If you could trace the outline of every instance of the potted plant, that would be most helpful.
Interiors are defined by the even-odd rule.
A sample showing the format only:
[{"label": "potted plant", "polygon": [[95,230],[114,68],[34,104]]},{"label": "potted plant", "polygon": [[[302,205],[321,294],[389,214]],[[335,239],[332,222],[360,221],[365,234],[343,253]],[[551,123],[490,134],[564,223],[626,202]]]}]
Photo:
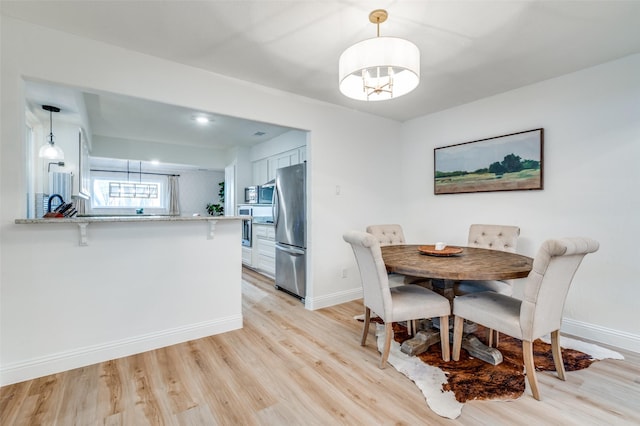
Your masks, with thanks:
[{"label": "potted plant", "polygon": [[[208,214],[214,216],[220,216],[224,214],[224,206],[219,203],[209,203],[206,207]],[[225,182],[223,181],[219,183],[219,192],[218,194],[220,202],[224,203]]]}]

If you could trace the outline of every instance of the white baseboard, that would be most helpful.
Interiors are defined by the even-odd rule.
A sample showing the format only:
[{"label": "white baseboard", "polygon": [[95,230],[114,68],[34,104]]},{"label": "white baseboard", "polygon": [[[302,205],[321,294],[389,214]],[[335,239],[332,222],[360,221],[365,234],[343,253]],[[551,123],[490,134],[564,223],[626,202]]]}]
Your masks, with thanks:
[{"label": "white baseboard", "polygon": [[[638,353],[640,353],[640,336],[621,331],[570,319],[564,317],[562,325],[562,332],[589,340]],[[362,292],[361,288],[356,288],[316,298],[306,298],[305,305],[307,309],[314,310],[348,302],[353,300],[362,298]]]},{"label": "white baseboard", "polygon": [[315,310],[336,305],[358,299],[362,298],[362,287],[343,291],[324,296],[313,298],[306,297],[305,302],[305,307],[311,310]]},{"label": "white baseboard", "polygon": [[49,355],[15,363],[5,364],[0,367],[0,386],[11,384],[97,363],[132,355],[188,341],[242,328],[243,315],[236,315],[211,321],[194,324],[103,344],[95,345]]},{"label": "white baseboard", "polygon": [[561,331],[571,335],[608,345],[638,353],[640,353],[640,336],[625,332],[578,321],[572,319],[564,318]]}]

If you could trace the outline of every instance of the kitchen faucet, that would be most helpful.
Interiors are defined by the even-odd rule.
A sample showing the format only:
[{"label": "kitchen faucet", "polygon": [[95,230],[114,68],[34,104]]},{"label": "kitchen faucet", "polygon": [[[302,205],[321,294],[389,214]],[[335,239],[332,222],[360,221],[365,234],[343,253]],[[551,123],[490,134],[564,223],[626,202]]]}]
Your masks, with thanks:
[{"label": "kitchen faucet", "polygon": [[56,198],[59,199],[60,203],[60,204],[64,204],[64,201],[61,195],[57,194],[52,194],[48,199],[47,212],[50,213],[51,211],[51,203],[52,199]]}]

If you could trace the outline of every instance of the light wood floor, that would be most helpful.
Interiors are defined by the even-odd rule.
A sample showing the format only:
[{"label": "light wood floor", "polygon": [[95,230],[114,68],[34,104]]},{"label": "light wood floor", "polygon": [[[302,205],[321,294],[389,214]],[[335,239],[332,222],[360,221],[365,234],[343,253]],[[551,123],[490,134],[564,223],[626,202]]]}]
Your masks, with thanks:
[{"label": "light wood floor", "polygon": [[380,370],[372,329],[367,348],[359,346],[361,325],[352,318],[362,312],[361,302],[352,302],[313,312],[305,310],[299,301],[274,289],[272,282],[250,271],[245,271],[243,289],[243,329],[4,387],[0,391],[0,425],[11,425],[358,425],[515,425],[519,424],[596,425],[640,424],[640,355],[623,351],[624,361],[606,360],[595,363],[588,369],[568,374],[565,383],[546,372],[538,373],[543,401],[534,401],[528,390],[519,400],[508,402],[473,401],[466,404],[457,420],[444,419],[431,412],[417,387],[392,367]]}]

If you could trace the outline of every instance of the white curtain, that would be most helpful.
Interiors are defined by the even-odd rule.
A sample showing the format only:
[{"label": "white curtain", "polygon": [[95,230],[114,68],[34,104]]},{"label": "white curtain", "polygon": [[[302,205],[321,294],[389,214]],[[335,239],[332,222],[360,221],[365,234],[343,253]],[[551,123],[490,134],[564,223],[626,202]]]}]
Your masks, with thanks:
[{"label": "white curtain", "polygon": [[49,172],[48,176],[49,184],[49,195],[57,194],[61,196],[65,202],[71,202],[72,182],[72,177],[71,173],[55,172]]},{"label": "white curtain", "polygon": [[88,201],[83,198],[78,197],[75,201],[75,206],[78,215],[86,214],[86,202]]},{"label": "white curtain", "polygon": [[179,198],[179,187],[178,176],[168,176],[169,208],[169,213],[172,215],[180,215]]}]

